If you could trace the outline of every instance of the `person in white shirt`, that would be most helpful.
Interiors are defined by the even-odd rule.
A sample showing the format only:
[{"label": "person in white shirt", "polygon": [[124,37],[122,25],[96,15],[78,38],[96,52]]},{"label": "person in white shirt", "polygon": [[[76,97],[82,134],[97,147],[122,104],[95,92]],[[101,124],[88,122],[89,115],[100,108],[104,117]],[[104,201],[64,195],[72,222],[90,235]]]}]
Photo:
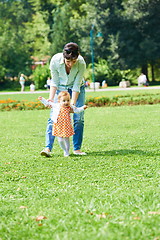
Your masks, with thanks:
[{"label": "person in white shirt", "polygon": [[30,84],[30,91],[33,92],[35,91],[35,86],[33,82]]},{"label": "person in white shirt", "polygon": [[19,84],[20,82],[21,88],[21,92],[23,92],[25,87],[25,79],[24,74],[21,74]]},{"label": "person in white shirt", "polygon": [[145,74],[143,73],[142,72],[138,78],[138,86],[145,85],[143,86],[147,86],[147,78]]},{"label": "person in white shirt", "polygon": [[47,85],[47,89],[50,89],[51,80],[50,77],[48,77],[46,87]]},{"label": "person in white shirt", "polygon": [[[86,68],[86,64],[83,57],[80,54],[78,44],[71,42],[65,45],[62,53],[58,53],[53,56],[50,63],[51,79],[50,92],[48,101],[52,101],[56,102],[59,92],[64,91],[69,91],[71,98],[71,104],[77,106],[75,107],[80,107],[84,105],[85,101],[85,92],[84,77],[84,73]],[[77,155],[86,155],[86,153],[81,151],[81,147],[83,138],[84,120],[84,111],[79,114],[74,113],[73,116],[74,126],[73,145],[74,149],[73,153]],[[55,138],[52,134],[52,130],[53,122],[49,117],[46,132],[46,144],[45,148],[41,151],[41,155],[48,157],[51,155],[51,151],[53,147],[54,139]],[[51,110],[51,116],[52,114],[52,108]]]}]

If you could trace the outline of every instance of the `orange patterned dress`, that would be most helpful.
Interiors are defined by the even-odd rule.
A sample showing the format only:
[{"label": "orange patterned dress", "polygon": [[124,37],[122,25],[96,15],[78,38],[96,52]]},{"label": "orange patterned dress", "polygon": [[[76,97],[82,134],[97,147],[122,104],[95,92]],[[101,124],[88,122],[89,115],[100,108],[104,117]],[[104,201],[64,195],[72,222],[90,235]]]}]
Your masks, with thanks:
[{"label": "orange patterned dress", "polygon": [[52,134],[53,136],[64,137],[69,137],[73,135],[74,135],[74,131],[72,126],[70,114],[71,107],[61,107],[60,110],[60,112],[58,116],[57,123],[54,123],[53,125],[53,129]]}]

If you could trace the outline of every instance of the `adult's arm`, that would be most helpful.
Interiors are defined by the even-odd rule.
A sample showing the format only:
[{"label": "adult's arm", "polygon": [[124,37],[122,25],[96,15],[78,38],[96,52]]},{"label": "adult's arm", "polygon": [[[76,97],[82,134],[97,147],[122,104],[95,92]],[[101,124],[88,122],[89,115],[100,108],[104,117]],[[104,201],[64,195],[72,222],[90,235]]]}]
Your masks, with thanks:
[{"label": "adult's arm", "polygon": [[80,56],[80,60],[78,62],[78,72],[76,76],[75,77],[75,78],[72,90],[74,92],[80,92],[80,87],[83,81],[84,75],[86,68],[86,64],[82,56]]},{"label": "adult's arm", "polygon": [[55,56],[53,56],[50,63],[51,78],[50,89],[49,100],[53,100],[57,89],[59,85],[59,77],[56,65],[56,60]]},{"label": "adult's arm", "polygon": [[75,105],[79,95],[79,92],[72,91],[72,95],[71,104]]},{"label": "adult's arm", "polygon": [[86,64],[82,56],[80,56],[80,61],[79,59],[78,66],[79,70],[76,76],[75,77],[75,78],[72,90],[72,104],[76,104],[76,102],[78,98],[80,90],[80,87],[83,81],[84,75],[84,73],[86,69]]},{"label": "adult's arm", "polygon": [[49,100],[53,100],[56,93],[57,87],[51,86],[50,87]]}]

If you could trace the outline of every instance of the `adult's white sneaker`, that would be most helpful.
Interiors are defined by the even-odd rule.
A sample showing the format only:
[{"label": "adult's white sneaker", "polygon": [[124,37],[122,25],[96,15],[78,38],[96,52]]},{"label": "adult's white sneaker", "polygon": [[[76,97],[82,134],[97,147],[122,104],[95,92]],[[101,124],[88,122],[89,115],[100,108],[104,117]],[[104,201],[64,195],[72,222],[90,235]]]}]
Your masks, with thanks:
[{"label": "adult's white sneaker", "polygon": [[40,154],[42,155],[40,156],[50,157],[51,155],[50,149],[48,148],[46,148],[42,150]]},{"label": "adult's white sneaker", "polygon": [[81,152],[80,150],[77,150],[73,152],[75,155],[88,155],[84,152]]}]

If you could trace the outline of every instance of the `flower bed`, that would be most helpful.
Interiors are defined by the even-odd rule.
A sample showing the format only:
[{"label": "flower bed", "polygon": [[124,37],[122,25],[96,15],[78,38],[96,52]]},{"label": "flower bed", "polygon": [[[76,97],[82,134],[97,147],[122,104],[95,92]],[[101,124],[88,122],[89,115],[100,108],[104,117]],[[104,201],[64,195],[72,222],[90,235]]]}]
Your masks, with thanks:
[{"label": "flower bed", "polygon": [[40,102],[38,100],[34,102],[23,100],[25,101],[19,101],[8,99],[6,100],[0,100],[0,111],[4,111],[17,110],[31,110],[35,109],[39,110],[42,109],[46,109],[46,107]]},{"label": "flower bed", "polygon": [[104,96],[98,97],[88,97],[86,100],[86,104],[91,107],[95,107],[110,106],[115,106],[132,105],[137,105],[152,104],[156,104],[160,103],[160,94],[146,94],[140,95],[142,94],[139,94],[135,95],[117,95],[112,98],[102,97]]},{"label": "flower bed", "polygon": [[[90,107],[98,107],[117,106],[130,105],[128,106],[137,105],[152,104],[156,104],[160,103],[160,95],[159,93],[157,94],[139,94],[132,96],[134,95],[117,95],[111,98],[106,97],[102,96],[98,97],[88,97],[86,100],[86,104]],[[38,109],[36,110],[46,109],[46,107],[39,101],[38,100],[34,102],[24,100],[22,101],[18,101],[10,99],[6,99],[8,100],[0,100],[0,111],[20,110],[29,110]]]}]

